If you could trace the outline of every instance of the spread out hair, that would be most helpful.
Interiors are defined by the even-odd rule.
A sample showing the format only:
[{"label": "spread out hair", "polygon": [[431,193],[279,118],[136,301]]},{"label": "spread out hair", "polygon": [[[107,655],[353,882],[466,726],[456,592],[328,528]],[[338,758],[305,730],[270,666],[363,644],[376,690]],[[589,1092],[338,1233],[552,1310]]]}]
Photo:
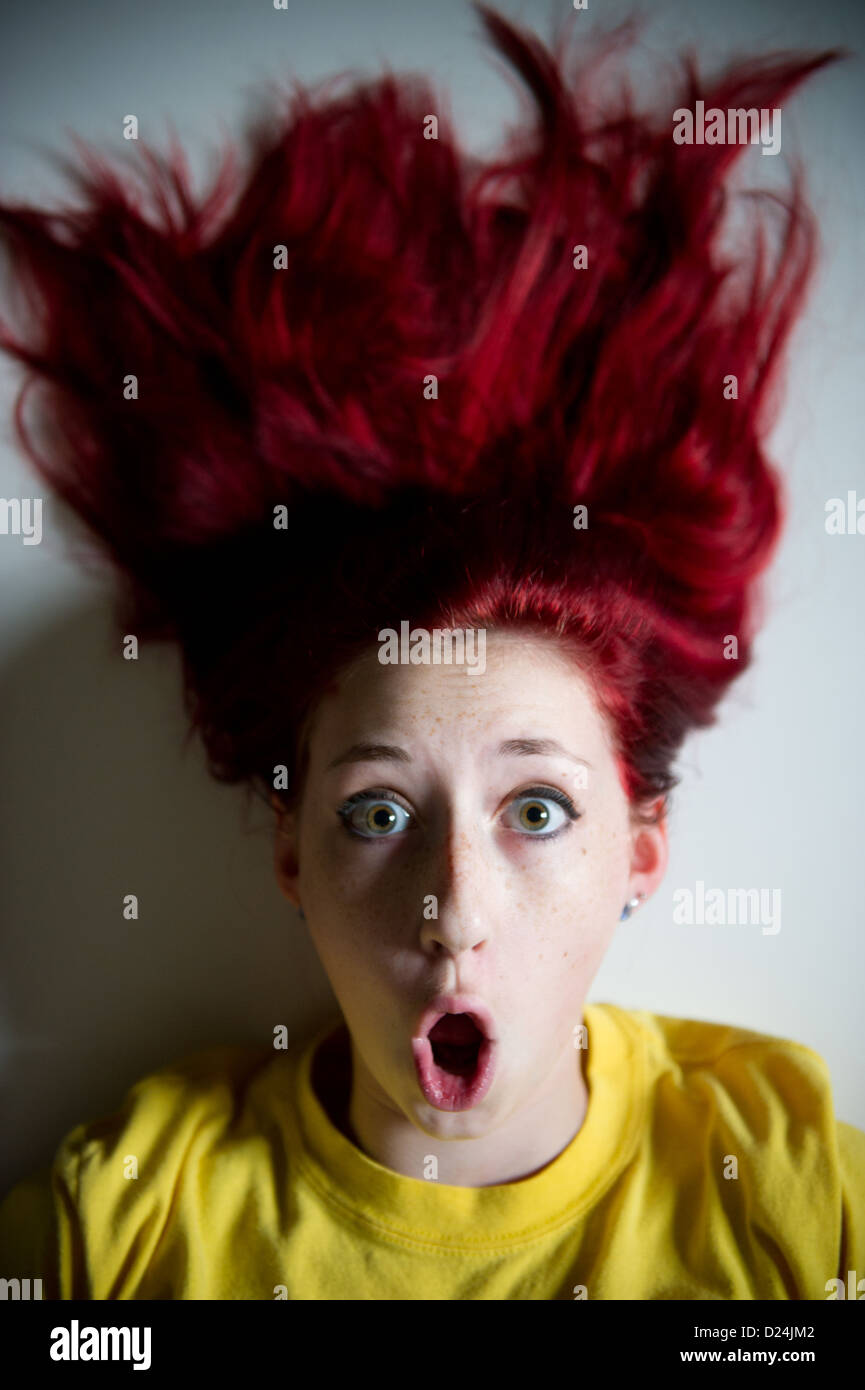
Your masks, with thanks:
[{"label": "spread out hair", "polygon": [[[688,730],[713,723],[721,695],[749,663],[760,614],[758,583],[779,538],[784,510],[781,478],[763,448],[777,400],[777,368],[814,263],[815,231],[796,166],[781,192],[732,191],[729,167],[750,145],[674,141],[674,109],[773,108],[836,52],[780,54],[737,60],[707,82],[689,55],[675,65],[676,87],[646,112],[614,77],[633,40],[633,25],[549,46],[485,6],[475,6],[489,38],[519,78],[522,113],[493,157],[482,159],[459,143],[442,97],[420,76],[342,74],[316,87],[295,83],[247,133],[242,154],[230,143],[208,188],[196,194],[178,142],[163,156],[140,141],[123,170],[77,140],[76,202],[52,209],[0,201],[10,315],[0,320],[0,345],[28,371],[14,410],[18,439],[44,480],[73,508],[117,576],[121,631],[180,643],[190,727],[201,732],[214,776],[271,790],[275,765],[289,768],[289,800],[304,770],[299,731],[337,672],[389,628],[542,629],[575,654],[609,722],[624,788],[635,806],[676,786],[672,763]],[[36,384],[38,442],[23,410]]]}]

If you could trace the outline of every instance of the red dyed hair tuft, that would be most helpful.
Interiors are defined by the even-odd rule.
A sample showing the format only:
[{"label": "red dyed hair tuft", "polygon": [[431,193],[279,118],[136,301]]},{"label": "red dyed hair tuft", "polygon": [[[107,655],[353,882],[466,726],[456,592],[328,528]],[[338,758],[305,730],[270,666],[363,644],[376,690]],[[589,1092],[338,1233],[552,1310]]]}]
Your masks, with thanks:
[{"label": "red dyed hair tuft", "polygon": [[[143,147],[144,168],[126,176],[81,146],[80,204],[53,211],[0,203],[0,234],[28,314],[25,333],[1,323],[0,345],[30,371],[15,412],[20,440],[42,475],[81,517],[122,579],[122,630],[179,640],[192,725],[202,731],[214,775],[270,788],[275,763],[299,773],[297,729],[335,672],[388,627],[537,625],[573,646],[593,680],[614,732],[625,786],[633,801],[662,796],[676,783],[671,764],[688,729],[712,723],[720,696],[751,659],[758,581],[772,554],[782,521],[780,479],[762,452],[776,370],[812,266],[815,234],[797,174],[787,199],[771,196],[754,206],[772,212],[725,250],[726,172],[742,147],[674,143],[675,107],[772,107],[837,53],[774,55],[735,63],[709,84],[684,60],[681,92],[653,116],[598,99],[598,76],[627,45],[630,28],[588,44],[579,62],[563,43],[553,50],[483,5],[477,7],[489,35],[531,93],[532,107],[497,159],[483,162],[462,150],[436,96],[423,80],[393,76],[312,91],[296,85],[285,114],[252,130],[245,163],[230,148],[210,191],[196,198],[178,147],[165,160]],[[45,450],[34,447],[22,416],[27,387],[40,382]],[[739,660],[724,659],[726,635],[738,636]],[[588,507],[588,528],[573,529],[575,504]],[[124,377],[138,377],[138,399],[124,400]],[[587,245],[588,267],[574,268],[574,245]],[[724,399],[724,378],[737,377],[738,400]],[[429,115],[437,114],[438,138],[424,138]],[[286,508],[287,528],[273,526],[276,507]]]}]

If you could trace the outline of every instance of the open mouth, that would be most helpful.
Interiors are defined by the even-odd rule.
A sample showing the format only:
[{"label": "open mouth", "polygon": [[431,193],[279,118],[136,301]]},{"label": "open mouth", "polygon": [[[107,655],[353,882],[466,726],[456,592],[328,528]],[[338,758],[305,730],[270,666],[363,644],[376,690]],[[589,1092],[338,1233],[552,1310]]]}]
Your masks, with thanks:
[{"label": "open mouth", "polygon": [[432,1047],[433,1061],[442,1070],[453,1075],[470,1076],[476,1070],[481,1046],[484,1040],[483,1034],[468,1014],[446,1014],[436,1023],[427,1036]]},{"label": "open mouth", "polygon": [[495,1041],[492,1035],[492,1020],[488,1012],[480,1007],[458,1009],[463,1000],[458,998],[449,999],[450,1008],[447,1012],[434,1006],[425,1014],[412,1045],[418,1081],[427,1101],[437,1109],[454,1111],[469,1108],[479,1102],[487,1092],[493,1078]]}]

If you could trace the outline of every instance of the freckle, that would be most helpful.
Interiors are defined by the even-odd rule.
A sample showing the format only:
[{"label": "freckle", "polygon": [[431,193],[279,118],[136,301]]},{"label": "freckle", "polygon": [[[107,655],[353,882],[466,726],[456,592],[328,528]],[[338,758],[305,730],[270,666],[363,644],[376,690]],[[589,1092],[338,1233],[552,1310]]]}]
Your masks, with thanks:
[{"label": "freckle", "polygon": [[581,847],[581,851],[584,856],[587,852],[587,851],[586,847]]}]

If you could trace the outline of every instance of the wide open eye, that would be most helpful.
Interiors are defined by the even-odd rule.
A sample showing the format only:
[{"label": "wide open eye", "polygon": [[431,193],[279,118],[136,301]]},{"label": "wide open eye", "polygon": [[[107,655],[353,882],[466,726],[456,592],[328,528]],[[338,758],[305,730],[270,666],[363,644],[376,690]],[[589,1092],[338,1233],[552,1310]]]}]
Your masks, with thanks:
[{"label": "wide open eye", "polygon": [[395,800],[374,794],[358,793],[346,801],[337,811],[348,831],[364,838],[376,838],[391,837],[407,828],[413,818],[407,810]]},{"label": "wide open eye", "polygon": [[570,799],[556,789],[540,787],[528,789],[513,799],[506,814],[505,821],[509,828],[523,831],[532,838],[551,838],[565,826],[566,822],[576,820],[579,814]]}]

